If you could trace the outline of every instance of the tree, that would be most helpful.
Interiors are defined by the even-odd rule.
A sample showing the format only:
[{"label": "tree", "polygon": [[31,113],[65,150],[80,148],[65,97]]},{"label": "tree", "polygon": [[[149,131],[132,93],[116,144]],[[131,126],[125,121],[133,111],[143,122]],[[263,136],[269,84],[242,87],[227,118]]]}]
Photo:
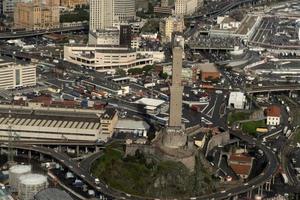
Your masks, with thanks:
[{"label": "tree", "polygon": [[167,79],[168,78],[168,74],[161,71],[159,75],[162,79]]},{"label": "tree", "polygon": [[138,75],[143,73],[143,69],[139,68],[132,68],[128,70],[128,73],[132,75]]},{"label": "tree", "polygon": [[116,68],[116,73],[114,74],[121,76],[126,76],[126,71],[120,68],[118,68],[117,70]]}]

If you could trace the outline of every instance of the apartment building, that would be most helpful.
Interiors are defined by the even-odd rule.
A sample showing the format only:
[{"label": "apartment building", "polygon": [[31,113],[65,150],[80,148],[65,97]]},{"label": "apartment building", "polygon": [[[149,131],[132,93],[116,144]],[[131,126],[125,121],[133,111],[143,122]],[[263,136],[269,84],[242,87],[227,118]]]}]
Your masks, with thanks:
[{"label": "apartment building", "polygon": [[119,22],[125,22],[134,20],[136,17],[135,7],[136,1],[134,0],[114,0],[114,10],[115,20]]},{"label": "apartment building", "polygon": [[89,1],[90,5],[90,31],[102,30],[106,28],[109,28],[113,26],[114,16],[114,6],[115,0],[91,0]]},{"label": "apartment building", "polygon": [[175,0],[175,5],[174,14],[177,15],[190,15],[197,11],[200,6],[203,5],[203,0]]},{"label": "apartment building", "polygon": [[60,5],[64,7],[73,8],[77,7],[75,6],[80,6],[88,4],[88,0],[60,0]]},{"label": "apartment building", "polygon": [[168,18],[164,18],[160,23],[160,31],[162,35],[162,41],[165,42],[171,42],[172,37],[172,33],[175,32],[183,32],[184,28],[184,21],[183,17],[179,16],[169,16]]},{"label": "apartment building", "polygon": [[36,85],[36,66],[34,65],[22,63],[16,63],[11,60],[8,58],[4,57],[0,57],[0,89],[12,89],[21,86],[25,87],[28,86],[32,86]]},{"label": "apartment building", "polygon": [[14,27],[17,28],[24,28],[28,30],[35,30],[48,29],[59,28],[60,26],[60,17],[59,4],[59,0],[48,0],[44,1],[40,0],[31,0],[33,1],[19,2],[15,4],[14,15]]}]

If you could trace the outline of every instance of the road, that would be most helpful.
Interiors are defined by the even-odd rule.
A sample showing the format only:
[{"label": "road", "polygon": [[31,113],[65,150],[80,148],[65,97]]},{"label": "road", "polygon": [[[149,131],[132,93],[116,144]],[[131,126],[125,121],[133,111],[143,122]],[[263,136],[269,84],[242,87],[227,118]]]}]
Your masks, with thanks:
[{"label": "road", "polygon": [[[249,191],[259,187],[259,186],[264,184],[267,181],[271,179],[271,178],[277,171],[279,164],[275,154],[269,148],[264,145],[259,141],[249,136],[237,131],[234,131],[230,130],[230,134],[250,144],[255,146],[263,151],[268,161],[268,163],[266,167],[262,173],[248,182],[243,185],[230,189],[224,192],[219,192],[207,195],[196,197],[192,197],[199,200],[219,199],[222,199],[235,196]],[[81,162],[80,166],[86,170],[88,170],[89,169],[92,162],[97,159],[102,155],[100,151],[99,153],[96,153],[82,161]],[[148,198],[136,197],[132,196],[131,199],[146,199]]]},{"label": "road", "polygon": [[43,35],[52,33],[63,32],[74,31],[83,30],[87,29],[87,26],[79,26],[75,27],[65,27],[53,29],[48,30],[44,30],[36,31],[38,30],[32,31],[28,31],[12,32],[8,32],[0,33],[0,40],[3,39],[14,39],[27,37],[31,37]]}]

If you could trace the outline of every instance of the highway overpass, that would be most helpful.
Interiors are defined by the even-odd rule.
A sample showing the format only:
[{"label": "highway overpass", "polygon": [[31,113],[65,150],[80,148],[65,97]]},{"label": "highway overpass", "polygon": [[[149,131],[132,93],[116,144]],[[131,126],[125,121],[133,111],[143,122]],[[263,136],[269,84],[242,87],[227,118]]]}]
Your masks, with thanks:
[{"label": "highway overpass", "polygon": [[[274,153],[260,142],[256,140],[251,137],[240,132],[230,130],[230,134],[239,139],[257,147],[262,150],[267,158],[268,162],[267,166],[261,174],[252,179],[248,182],[236,187],[229,189],[225,191],[221,191],[207,195],[187,198],[185,199],[206,200],[211,200],[224,199],[228,198],[235,197],[240,194],[246,193],[258,188],[262,191],[263,185],[267,182],[276,174],[277,170],[279,164],[276,157]],[[37,152],[46,155],[50,156],[59,162],[75,174],[79,177],[91,187],[105,196],[110,199],[122,199],[145,200],[154,200],[157,198],[152,198],[130,195],[125,193],[106,186],[104,183],[100,183],[100,185],[95,184],[95,180],[86,169],[87,165],[82,169],[78,163],[73,161],[65,154],[50,148],[43,147],[32,145],[18,145],[14,144],[13,148]],[[6,144],[0,145],[0,147],[7,148]],[[95,153],[94,156],[98,156]]]},{"label": "highway overpass", "polygon": [[279,85],[267,86],[257,87],[247,88],[246,91],[247,94],[261,93],[272,92],[289,91],[299,91],[300,89],[300,84],[292,84],[290,85]]},{"label": "highway overpass", "polygon": [[27,37],[31,37],[43,35],[53,33],[68,32],[72,31],[87,30],[88,28],[87,24],[86,26],[80,26],[68,27],[60,28],[45,30],[26,31],[14,32],[4,32],[0,33],[0,40],[7,39],[5,40],[11,39],[15,39]]}]

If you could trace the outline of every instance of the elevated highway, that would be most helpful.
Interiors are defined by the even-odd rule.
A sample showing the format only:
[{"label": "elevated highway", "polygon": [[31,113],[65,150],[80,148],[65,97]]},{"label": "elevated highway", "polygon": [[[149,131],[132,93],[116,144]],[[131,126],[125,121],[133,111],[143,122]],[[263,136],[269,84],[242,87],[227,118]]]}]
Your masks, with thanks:
[{"label": "elevated highway", "polygon": [[41,36],[42,35],[53,33],[67,32],[72,31],[87,30],[88,26],[86,25],[82,25],[84,26],[65,27],[53,29],[45,30],[28,31],[10,32],[4,32],[0,33],[0,40],[3,39],[15,39],[27,37]]},{"label": "elevated highway", "polygon": [[260,93],[272,92],[289,91],[296,91],[300,90],[300,84],[296,84],[292,85],[292,84],[290,85],[279,85],[267,86],[257,87],[247,88],[246,91],[247,94]]},{"label": "elevated highway", "polygon": [[[95,182],[94,177],[92,177],[87,169],[89,169],[89,165],[85,164],[82,166],[76,162],[72,160],[65,154],[54,150],[50,148],[42,147],[34,145],[16,144],[13,147],[17,149],[21,149],[30,151],[34,151],[42,154],[50,156],[59,162],[69,170],[79,177],[91,187],[109,199],[119,199],[154,200],[154,198],[150,198],[131,195],[125,193],[108,187],[108,186],[101,182],[98,186]],[[201,200],[218,199],[224,199],[234,197],[240,194],[250,192],[254,189],[258,188],[262,188],[263,185],[270,180],[277,171],[278,162],[276,157],[274,153],[260,142],[253,138],[240,132],[234,131],[230,131],[230,134],[239,139],[257,147],[262,150],[267,158],[268,162],[267,166],[262,173],[258,176],[252,179],[248,182],[244,184],[227,190],[214,193],[207,195],[195,197],[190,198]],[[84,159],[90,164],[102,154],[100,153],[95,153],[90,158]],[[4,143],[1,147],[7,147]]]}]

